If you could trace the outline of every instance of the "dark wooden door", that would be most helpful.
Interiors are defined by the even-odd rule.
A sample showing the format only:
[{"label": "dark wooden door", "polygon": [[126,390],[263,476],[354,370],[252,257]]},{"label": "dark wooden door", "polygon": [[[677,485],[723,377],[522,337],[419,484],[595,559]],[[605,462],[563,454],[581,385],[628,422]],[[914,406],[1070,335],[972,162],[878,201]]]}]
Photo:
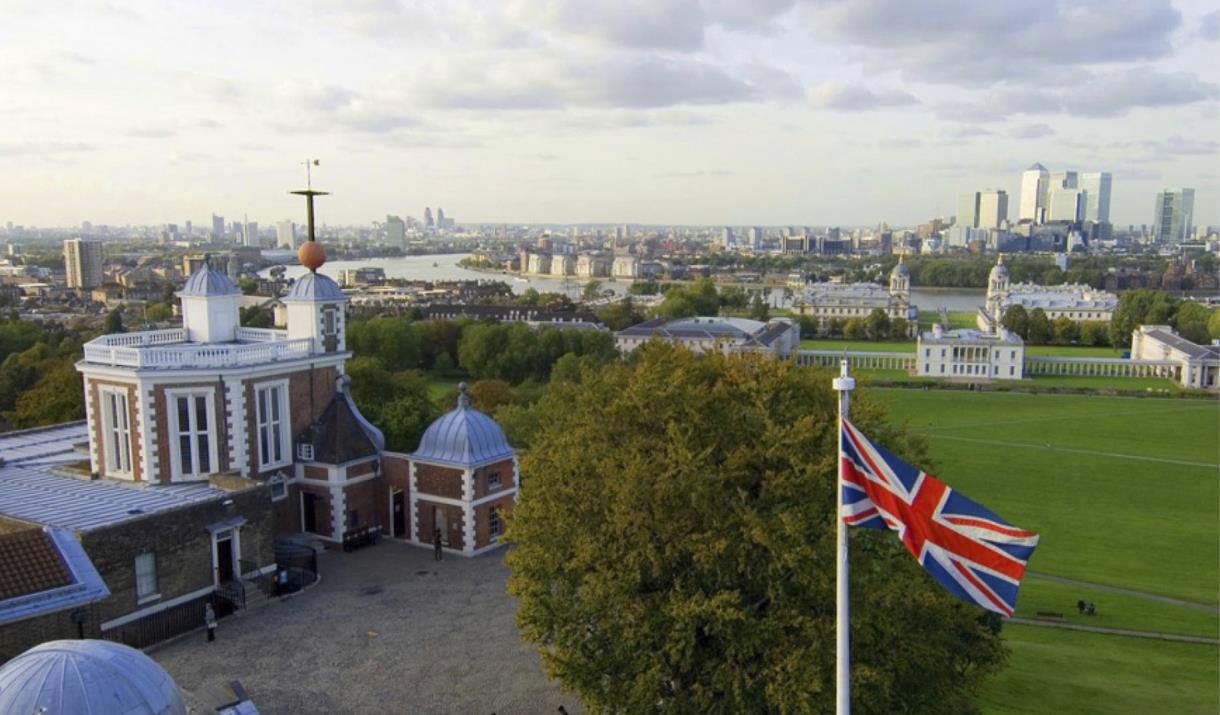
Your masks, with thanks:
[{"label": "dark wooden door", "polygon": [[316,516],[316,495],[308,492],[302,492],[303,516],[303,523],[302,530],[311,533],[316,533],[317,529]]},{"label": "dark wooden door", "polygon": [[400,491],[393,494],[392,501],[392,522],[393,536],[399,538],[407,538],[405,522],[405,503],[404,492]]},{"label": "dark wooden door", "polygon": [[232,539],[228,538],[217,541],[217,559],[218,579],[220,583],[224,583],[233,580],[234,577]]}]

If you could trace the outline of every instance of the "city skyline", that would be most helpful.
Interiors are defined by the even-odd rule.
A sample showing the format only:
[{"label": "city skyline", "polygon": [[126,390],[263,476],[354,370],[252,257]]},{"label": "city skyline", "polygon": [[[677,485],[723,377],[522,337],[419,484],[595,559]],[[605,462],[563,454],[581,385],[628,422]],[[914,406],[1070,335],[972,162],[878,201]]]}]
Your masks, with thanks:
[{"label": "city skyline", "polygon": [[552,223],[909,225],[954,213],[958,195],[991,186],[1007,192],[1015,220],[1022,171],[1033,163],[1113,174],[1111,220],[1117,225],[1152,224],[1155,197],[1167,187],[1195,189],[1195,224],[1220,224],[1217,158],[1218,14],[1209,3],[1140,0],[1115,13],[1103,2],[980,4],[944,0],[913,14],[894,2],[658,2],[608,5],[521,2],[510,5],[395,3],[220,4],[209,9],[137,7],[116,3],[81,3],[68,10],[44,9],[41,3],[8,2],[0,39],[6,45],[0,149],[9,170],[0,177],[0,222],[45,226],[181,222],[183,216],[257,216],[267,227],[300,213],[287,189],[302,183],[300,162],[306,155],[324,158],[316,180],[336,197],[319,205],[319,220],[329,224],[367,223],[389,214],[418,216],[423,206],[453,206],[460,220],[476,223]]}]

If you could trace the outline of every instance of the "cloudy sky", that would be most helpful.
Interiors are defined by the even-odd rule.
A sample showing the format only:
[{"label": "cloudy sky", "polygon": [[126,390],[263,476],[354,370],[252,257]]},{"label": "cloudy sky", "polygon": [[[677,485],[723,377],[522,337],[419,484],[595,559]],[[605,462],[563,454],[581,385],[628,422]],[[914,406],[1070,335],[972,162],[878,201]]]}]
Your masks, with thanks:
[{"label": "cloudy sky", "polygon": [[319,209],[327,223],[370,222],[390,213],[419,216],[427,204],[469,221],[733,224],[907,224],[954,211],[958,191],[1005,187],[1015,214],[1019,171],[1036,160],[1051,169],[1108,170],[1114,174],[1113,221],[1151,223],[1154,193],[1165,186],[1196,188],[1196,222],[1220,223],[1220,17],[1215,0],[605,0],[333,0],[168,2],[0,0],[0,220],[30,225],[205,221],[211,212],[269,222],[303,213],[286,191],[303,183],[302,159],[321,157],[315,184],[334,193]]}]

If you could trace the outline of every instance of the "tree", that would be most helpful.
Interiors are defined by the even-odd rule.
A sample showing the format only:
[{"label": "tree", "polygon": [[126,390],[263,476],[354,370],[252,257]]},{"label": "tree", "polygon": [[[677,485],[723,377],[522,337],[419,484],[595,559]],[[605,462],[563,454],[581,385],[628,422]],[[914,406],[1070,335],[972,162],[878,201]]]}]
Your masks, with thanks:
[{"label": "tree", "polygon": [[239,287],[242,293],[246,295],[252,295],[257,293],[258,287],[258,282],[254,279],[250,277],[241,277],[239,280]]},{"label": "tree", "polygon": [[843,336],[849,339],[863,339],[867,337],[868,333],[865,321],[859,318],[850,318],[843,325]]},{"label": "tree", "polygon": [[120,308],[115,308],[107,313],[103,330],[105,334],[123,333],[125,330],[122,319],[122,312]]},{"label": "tree", "polygon": [[160,322],[168,320],[172,317],[172,308],[168,303],[156,302],[147,305],[144,311],[144,319],[149,322]]},{"label": "tree", "polygon": [[644,314],[638,309],[629,295],[628,297],[610,304],[598,310],[596,314],[601,321],[611,330],[616,331],[621,330],[644,321]]},{"label": "tree", "polygon": [[590,280],[584,285],[582,292],[582,298],[587,301],[596,300],[601,297],[601,282],[596,280]]},{"label": "tree", "polygon": [[1178,305],[1173,317],[1173,325],[1181,336],[1190,341],[1202,344],[1207,343],[1209,339],[1208,323],[1213,312],[1201,304],[1193,301],[1181,301]]},{"label": "tree", "polygon": [[766,322],[769,318],[769,309],[767,304],[763,299],[761,295],[756,293],[751,302],[749,315],[752,319]]},{"label": "tree", "polygon": [[1101,321],[1084,321],[1079,324],[1079,343],[1084,346],[1104,346],[1109,344],[1108,335],[1108,324]]},{"label": "tree", "polygon": [[1211,339],[1220,339],[1220,307],[1212,311],[1207,323],[1208,334]]},{"label": "tree", "polygon": [[241,325],[245,327],[260,328],[270,328],[274,326],[274,317],[271,310],[258,306],[250,306],[245,308],[241,308],[239,312],[240,320]]},{"label": "tree", "polygon": [[17,396],[13,411],[4,413],[4,418],[13,428],[22,429],[83,419],[85,415],[82,378],[75,368],[73,358],[53,358],[39,364],[37,380],[32,387]]},{"label": "tree", "polygon": [[[523,638],[538,646],[545,668],[594,712],[759,713],[821,713],[834,709],[834,543],[836,404],[829,373],[753,356],[694,355],[669,345],[652,344],[635,351],[636,360],[587,374],[581,385],[553,384],[537,406],[530,447],[520,466],[527,488],[508,521],[510,593],[518,599],[517,621]],[[939,589],[889,532],[854,530],[851,536],[855,713],[967,713],[980,683],[1003,662],[1005,652],[989,618]],[[875,402],[856,399],[852,417],[870,436],[918,465],[925,458],[918,440],[888,426]]]},{"label": "tree", "polygon": [[1122,294],[1112,316],[1110,324],[1110,341],[1116,347],[1130,346],[1132,334],[1139,325],[1148,324],[1167,324],[1174,311],[1174,300],[1164,293],[1154,290],[1142,289],[1129,291]]},{"label": "tree", "polygon": [[1080,330],[1076,322],[1066,316],[1061,316],[1056,318],[1053,324],[1053,336],[1055,344],[1068,345],[1075,343],[1078,339],[1080,334]]},{"label": "tree", "polygon": [[909,333],[909,321],[900,317],[892,319],[890,327],[890,337],[894,340],[908,340],[910,336]]},{"label": "tree", "polygon": [[874,308],[865,319],[865,330],[867,337],[871,340],[883,340],[890,338],[891,322],[889,317],[885,310],[878,308]]},{"label": "tree", "polygon": [[1028,339],[1029,329],[1029,314],[1021,304],[1012,304],[1005,311],[1002,318],[1002,325],[1008,330],[1024,339]]},{"label": "tree", "polygon": [[1051,325],[1048,318],[1042,308],[1034,308],[1029,314],[1026,340],[1031,344],[1036,345],[1040,345],[1045,344],[1050,341],[1052,333]]}]

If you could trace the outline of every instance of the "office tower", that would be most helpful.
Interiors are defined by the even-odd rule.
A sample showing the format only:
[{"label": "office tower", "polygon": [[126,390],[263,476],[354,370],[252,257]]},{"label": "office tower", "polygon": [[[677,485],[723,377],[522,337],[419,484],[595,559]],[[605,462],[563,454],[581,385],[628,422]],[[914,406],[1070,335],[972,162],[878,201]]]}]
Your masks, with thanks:
[{"label": "office tower", "polygon": [[1194,189],[1183,188],[1176,190],[1167,189],[1157,194],[1153,229],[1156,242],[1181,243],[1191,235],[1193,219]]},{"label": "office tower", "polygon": [[225,235],[225,228],[223,216],[212,215],[212,226],[211,237],[213,241],[219,241],[223,239]]},{"label": "office tower", "polygon": [[979,192],[964,192],[959,194],[958,205],[956,219],[956,225],[963,228],[976,228],[979,224]]},{"label": "office tower", "polygon": [[762,248],[762,231],[760,227],[750,227],[748,234],[749,243],[751,248],[757,250]]},{"label": "office tower", "polygon": [[724,227],[722,230],[722,244],[725,249],[729,249],[733,248],[735,244],[734,233],[731,227]]},{"label": "office tower", "polygon": [[979,193],[977,202],[978,210],[977,222],[976,226],[982,228],[1000,228],[1002,223],[1007,222],[1008,200],[1007,191],[993,189],[983,191]]},{"label": "office tower", "polygon": [[1109,223],[1112,176],[1109,172],[1087,172],[1080,175],[1079,186],[1085,193],[1085,203],[1082,220],[1097,223]]},{"label": "office tower", "polygon": [[286,248],[291,249],[296,248],[295,226],[293,221],[289,220],[285,220],[277,223],[276,228],[276,244],[277,248]]},{"label": "office tower", "polygon": [[193,228],[191,220],[186,220],[184,223],[185,236],[189,239],[193,234]]},{"label": "office tower", "polygon": [[1082,220],[1083,210],[1085,205],[1086,191],[1075,186],[1057,186],[1051,190],[1047,221],[1057,221],[1076,222]]},{"label": "office tower", "polygon": [[243,228],[244,245],[252,247],[257,247],[260,245],[259,240],[259,226],[258,222],[254,222],[246,221]]},{"label": "office tower", "polygon": [[103,283],[102,274],[103,262],[101,242],[78,239],[64,240],[63,246],[65,262],[67,284],[69,288],[90,289]]},{"label": "office tower", "polygon": [[434,225],[433,215],[430,207],[425,207],[424,216],[424,223],[426,228],[433,228],[435,224]]},{"label": "office tower", "polygon": [[446,228],[446,224],[445,215],[443,208],[438,207],[436,217],[436,223],[438,228],[442,229]]},{"label": "office tower", "polygon": [[81,224],[81,229],[82,233],[88,235],[92,233],[93,227],[90,221],[83,221]]},{"label": "office tower", "polygon": [[1036,223],[1042,222],[1046,205],[1044,198],[1046,188],[1049,184],[1049,171],[1039,163],[1035,163],[1022,173],[1019,220],[1027,220]]},{"label": "office tower", "polygon": [[385,226],[386,237],[385,242],[387,247],[394,247],[402,249],[406,247],[405,226],[404,222],[399,216],[387,215]]}]

